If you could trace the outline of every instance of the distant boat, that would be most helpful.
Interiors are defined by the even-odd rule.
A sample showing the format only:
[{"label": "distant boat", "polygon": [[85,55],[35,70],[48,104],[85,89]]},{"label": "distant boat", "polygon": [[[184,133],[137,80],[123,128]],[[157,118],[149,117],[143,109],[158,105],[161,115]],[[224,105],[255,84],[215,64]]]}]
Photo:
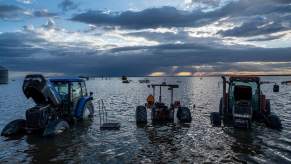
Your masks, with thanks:
[{"label": "distant boat", "polygon": [[290,85],[291,84],[291,80],[289,81],[284,81],[280,83],[283,85]]},{"label": "distant boat", "polygon": [[123,76],[121,77],[122,81],[123,81],[127,80],[127,76]]},{"label": "distant boat", "polygon": [[139,83],[150,83],[150,80],[148,79],[142,79],[144,80],[139,80]]},{"label": "distant boat", "polygon": [[126,76],[123,76],[121,77],[122,83],[130,83],[130,82]]},{"label": "distant boat", "polygon": [[122,80],[122,83],[130,83],[130,81],[128,80]]}]

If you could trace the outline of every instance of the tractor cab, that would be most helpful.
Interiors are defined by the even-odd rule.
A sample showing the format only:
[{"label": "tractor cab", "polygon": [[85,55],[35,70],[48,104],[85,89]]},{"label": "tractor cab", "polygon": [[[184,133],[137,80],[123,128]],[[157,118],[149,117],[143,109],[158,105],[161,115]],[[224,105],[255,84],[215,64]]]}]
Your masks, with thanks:
[{"label": "tractor cab", "polygon": [[212,124],[216,126],[220,126],[222,119],[225,125],[230,124],[235,127],[246,128],[250,128],[253,121],[264,122],[270,127],[281,129],[281,123],[278,117],[270,112],[270,100],[263,94],[261,90],[261,85],[265,82],[261,82],[259,77],[255,76],[232,76],[228,77],[222,76],[223,84],[223,92],[221,100],[220,98],[219,112],[215,112],[211,113],[211,120]]},{"label": "tractor cab", "polygon": [[88,96],[86,87],[85,82],[83,79],[79,78],[50,78],[49,80],[51,84],[51,85],[58,95],[62,103],[60,104],[64,107],[62,109],[72,112],[71,108],[72,109],[75,109],[78,102],[80,98]]},{"label": "tractor cab", "polygon": [[[138,106],[136,109],[136,119],[137,123],[143,123],[147,122],[147,113],[146,109],[150,109],[152,122],[156,123],[169,122],[174,122],[175,109],[176,110],[177,108],[177,118],[178,118],[180,122],[191,122],[192,119],[190,109],[186,107],[182,107],[180,104],[180,101],[175,101],[175,104],[174,101],[174,89],[179,88],[179,86],[175,84],[167,84],[164,82],[161,84],[154,84],[148,85],[148,87],[153,89],[153,93],[147,97],[147,103],[143,106]],[[163,88],[166,88],[171,92],[170,103],[168,107],[163,101],[162,98],[162,90]],[[155,101],[156,88],[160,89],[159,90],[158,101]]]}]

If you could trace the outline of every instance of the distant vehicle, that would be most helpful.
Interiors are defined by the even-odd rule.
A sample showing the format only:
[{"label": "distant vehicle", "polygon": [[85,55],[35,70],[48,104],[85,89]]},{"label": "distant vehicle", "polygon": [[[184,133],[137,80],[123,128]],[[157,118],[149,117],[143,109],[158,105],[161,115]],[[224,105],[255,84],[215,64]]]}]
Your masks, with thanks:
[{"label": "distant vehicle", "polygon": [[[279,117],[271,113],[271,109],[270,100],[262,93],[261,88],[261,82],[259,77],[251,76],[231,76],[227,82],[227,78],[223,76],[223,95],[221,99],[220,98],[219,112],[215,112],[211,113],[211,123],[215,126],[221,126],[221,120],[223,120],[224,125],[233,125],[234,127],[247,128],[251,128],[252,122],[255,121],[260,122],[264,122],[268,127],[279,130],[283,128]],[[225,90],[228,83],[228,92]]]},{"label": "distant vehicle", "polygon": [[291,80],[289,81],[284,81],[280,83],[283,85],[291,85]]},{"label": "distant vehicle", "polygon": [[[189,108],[181,106],[179,100],[174,103],[173,102],[173,91],[174,89],[179,87],[178,85],[162,83],[163,84],[153,84],[148,86],[153,88],[153,94],[148,96],[147,101],[147,103],[143,106],[137,106],[136,111],[136,122],[139,124],[143,123],[147,123],[147,108],[151,110],[151,118],[153,123],[158,123],[173,122],[174,118],[175,110],[177,110],[177,118],[178,118],[180,122],[188,123],[192,121],[191,113]],[[171,91],[171,99],[170,106],[166,106],[162,101],[161,92],[162,94],[162,87],[164,87],[169,88],[167,89]],[[155,88],[158,87],[159,89],[159,99],[156,103],[155,101]]]},{"label": "distant vehicle", "polygon": [[27,75],[24,80],[23,85],[23,89],[24,95],[28,98],[32,98],[36,105],[33,107],[26,110],[26,119],[18,119],[11,122],[5,126],[1,134],[3,136],[11,136],[15,135],[29,133],[27,134],[38,132],[44,136],[48,136],[55,135],[62,132],[67,129],[71,125],[77,121],[82,120],[93,117],[94,110],[92,94],[88,95],[84,79],[78,78],[64,78],[60,77],[54,78],[45,78],[44,76],[37,74],[32,75]]},{"label": "distant vehicle", "polygon": [[150,83],[150,80],[148,79],[142,79],[144,80],[139,80],[139,83]]},{"label": "distant vehicle", "polygon": [[122,83],[130,83],[130,82],[126,76],[122,76],[121,81],[122,79]]},{"label": "distant vehicle", "polygon": [[130,80],[123,80],[122,83],[130,83]]}]

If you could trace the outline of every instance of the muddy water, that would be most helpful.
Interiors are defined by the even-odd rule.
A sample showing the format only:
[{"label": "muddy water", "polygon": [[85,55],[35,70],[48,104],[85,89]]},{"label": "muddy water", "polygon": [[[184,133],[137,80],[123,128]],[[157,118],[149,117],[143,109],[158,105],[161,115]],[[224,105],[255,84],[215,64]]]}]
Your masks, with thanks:
[{"label": "muddy water", "polygon": [[[239,163],[243,162],[254,163],[291,163],[291,86],[281,86],[280,93],[272,93],[272,85],[263,86],[263,90],[271,100],[272,111],[281,117],[284,129],[280,132],[268,129],[263,125],[255,124],[250,131],[239,130],[231,128],[214,128],[210,126],[209,113],[218,110],[219,101],[221,94],[221,87],[218,83],[221,79],[214,77],[208,78],[151,78],[151,82],[159,82],[178,83],[181,87],[175,91],[175,99],[181,100],[182,104],[191,108],[193,120],[190,125],[171,124],[164,126],[154,126],[150,123],[145,127],[137,127],[135,123],[135,107],[140,104],[144,104],[146,97],[151,91],[146,84],[137,83],[138,78],[131,78],[132,82],[128,84],[121,83],[120,79],[112,78],[108,80],[96,79],[87,81],[87,89],[94,92],[96,110],[94,120],[76,125],[62,135],[51,138],[43,138],[39,136],[27,136],[11,139],[0,137],[0,163],[44,163],[48,162],[71,163],[192,163],[214,162],[221,163]],[[19,118],[24,118],[25,109],[32,106],[33,102],[26,100],[21,90],[22,78],[5,85],[0,85],[0,130],[4,127],[7,122]],[[121,129],[117,131],[99,131],[100,125],[97,104],[97,99],[104,99],[108,113],[108,120],[121,123]],[[287,77],[269,77],[264,79],[277,81],[291,79]],[[164,92],[165,102],[169,102],[169,92]],[[192,109],[195,103],[196,108]]]}]

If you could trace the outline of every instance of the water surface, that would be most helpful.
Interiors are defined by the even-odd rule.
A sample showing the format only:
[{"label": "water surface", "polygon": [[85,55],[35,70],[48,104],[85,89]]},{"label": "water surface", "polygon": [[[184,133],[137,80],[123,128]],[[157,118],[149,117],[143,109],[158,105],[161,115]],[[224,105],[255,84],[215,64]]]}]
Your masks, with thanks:
[{"label": "water surface", "polygon": [[[141,84],[137,82],[140,78],[129,78],[134,81],[129,84],[124,84],[117,78],[112,78],[107,80],[98,78],[87,81],[88,90],[94,92],[95,116],[93,121],[76,125],[62,135],[51,138],[44,138],[32,135],[10,140],[0,136],[0,163],[38,163],[55,162],[78,163],[189,163],[201,163],[205,162],[218,163],[239,163],[243,162],[254,163],[291,163],[291,86],[281,86],[279,93],[272,93],[272,85],[263,86],[263,90],[271,100],[272,110],[281,118],[284,129],[280,132],[266,128],[264,125],[254,124],[252,130],[248,131],[229,128],[215,128],[210,125],[209,112],[218,111],[219,102],[222,92],[220,78],[215,77],[195,78],[186,78],[149,78],[152,82],[156,83],[164,81],[168,83],[178,83],[181,87],[175,91],[175,99],[191,109],[193,120],[190,125],[170,124],[166,126],[154,126],[149,123],[146,127],[137,127],[135,123],[135,106],[145,103],[146,96],[153,91],[147,88],[147,84]],[[0,85],[0,131],[10,121],[19,118],[24,118],[25,110],[33,105],[32,101],[25,98],[21,90],[22,79],[12,81],[7,85]],[[104,99],[108,113],[109,120],[121,123],[121,129],[117,131],[99,131],[100,125],[97,104],[98,99]],[[290,77],[268,77],[263,80],[280,81],[290,79]],[[164,91],[165,102],[169,102],[170,93]],[[195,103],[196,108],[192,108]]]}]

